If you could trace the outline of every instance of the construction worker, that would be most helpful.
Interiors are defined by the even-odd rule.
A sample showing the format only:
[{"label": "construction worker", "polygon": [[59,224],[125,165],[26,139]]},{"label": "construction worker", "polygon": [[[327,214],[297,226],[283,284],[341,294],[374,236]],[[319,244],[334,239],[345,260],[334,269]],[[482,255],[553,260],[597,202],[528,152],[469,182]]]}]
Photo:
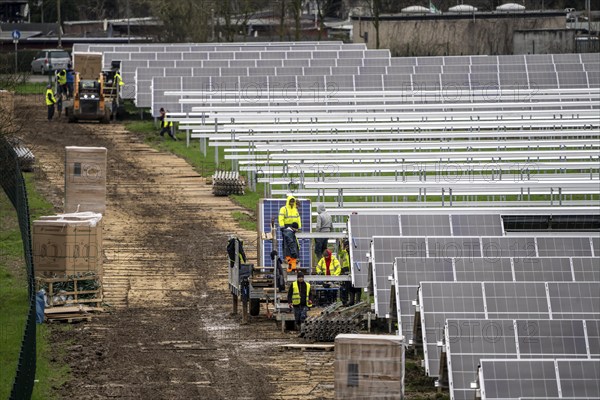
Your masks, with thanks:
[{"label": "construction worker", "polygon": [[124,85],[124,83],[120,74],[120,72],[118,69],[115,73],[113,80],[113,86],[119,85],[118,86],[120,87]]},{"label": "construction worker", "polygon": [[322,254],[322,257],[317,264],[316,271],[318,275],[337,276],[341,275],[341,265],[338,259],[334,256],[332,254],[331,250],[325,249]]},{"label": "construction worker", "polygon": [[52,85],[48,83],[45,96],[45,100],[47,107],[48,112],[47,117],[49,122],[51,122],[54,114],[54,110],[56,101],[54,94],[52,90]]},{"label": "construction worker", "polygon": [[161,130],[159,134],[162,138],[166,132],[174,141],[178,141],[174,134],[173,129],[173,122],[168,120],[164,108],[160,108],[160,114],[159,119],[161,122]]},{"label": "construction worker", "polygon": [[286,205],[280,208],[279,213],[278,219],[279,225],[282,230],[286,227],[292,226],[290,225],[295,222],[300,230],[301,228],[301,219],[298,211],[296,198],[291,195],[287,195]]},{"label": "construction worker", "polygon": [[58,93],[58,94],[62,94],[63,93],[67,94],[67,71],[66,69],[62,69],[57,73]]},{"label": "construction worker", "polygon": [[291,310],[293,307],[296,329],[300,330],[302,324],[305,320],[307,316],[308,307],[312,307],[312,298],[310,284],[304,281],[304,275],[300,270],[297,275],[297,280],[292,283],[288,291],[288,303]]},{"label": "construction worker", "polygon": [[[341,275],[349,275],[350,273],[349,243],[348,239],[342,239],[339,244],[338,256],[341,266]],[[345,307],[348,303],[348,296],[351,292],[352,288],[352,284],[351,281],[346,281],[341,284],[340,291],[340,299]]]},{"label": "construction worker", "polygon": [[[333,227],[331,215],[327,211],[323,203],[317,206],[317,213],[318,213],[315,232],[331,232]],[[328,238],[315,238],[314,245],[314,251],[317,259],[319,259],[323,253],[323,251],[327,248]]]},{"label": "construction worker", "polygon": [[71,64],[68,64],[67,71],[66,69],[67,87],[67,99],[71,99],[73,97],[74,89],[74,75],[75,73],[73,69]]},{"label": "construction worker", "polygon": [[298,229],[298,225],[295,221],[290,226],[284,227],[282,231],[284,256],[286,261],[288,265],[287,270],[288,274],[290,272],[296,271],[297,265],[297,260],[299,257],[299,244],[295,234]]}]

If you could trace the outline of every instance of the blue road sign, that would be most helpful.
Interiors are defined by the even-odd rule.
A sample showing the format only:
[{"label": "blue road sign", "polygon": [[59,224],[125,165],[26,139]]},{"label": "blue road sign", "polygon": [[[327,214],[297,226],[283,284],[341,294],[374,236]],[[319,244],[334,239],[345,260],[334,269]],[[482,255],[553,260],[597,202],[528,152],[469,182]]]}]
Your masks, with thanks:
[{"label": "blue road sign", "polygon": [[12,38],[15,40],[19,40],[21,36],[21,32],[17,30],[13,30],[15,31],[12,31]]}]

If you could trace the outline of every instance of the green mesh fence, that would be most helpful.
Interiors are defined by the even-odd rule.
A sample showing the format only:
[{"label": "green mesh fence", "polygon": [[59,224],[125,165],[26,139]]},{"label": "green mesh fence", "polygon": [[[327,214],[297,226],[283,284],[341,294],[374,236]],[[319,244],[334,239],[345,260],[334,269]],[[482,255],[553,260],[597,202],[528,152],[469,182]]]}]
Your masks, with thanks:
[{"label": "green mesh fence", "polygon": [[24,255],[28,278],[29,306],[28,314],[23,336],[17,369],[10,398],[15,400],[30,399],[32,394],[36,368],[36,357],[35,292],[33,259],[29,212],[25,182],[21,173],[17,155],[11,146],[4,137],[0,137],[0,184],[17,212],[19,225],[22,238]]}]

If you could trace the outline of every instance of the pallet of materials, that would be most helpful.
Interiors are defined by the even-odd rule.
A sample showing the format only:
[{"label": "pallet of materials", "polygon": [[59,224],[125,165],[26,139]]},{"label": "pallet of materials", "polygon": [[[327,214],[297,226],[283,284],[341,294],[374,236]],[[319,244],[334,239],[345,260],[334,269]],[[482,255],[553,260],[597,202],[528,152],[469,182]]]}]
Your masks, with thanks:
[{"label": "pallet of materials", "polygon": [[36,278],[37,291],[44,289],[47,297],[47,307],[81,305],[92,306],[96,308],[100,308],[103,300],[101,280],[97,274],[93,273],[86,273],[78,275],[49,278]]}]

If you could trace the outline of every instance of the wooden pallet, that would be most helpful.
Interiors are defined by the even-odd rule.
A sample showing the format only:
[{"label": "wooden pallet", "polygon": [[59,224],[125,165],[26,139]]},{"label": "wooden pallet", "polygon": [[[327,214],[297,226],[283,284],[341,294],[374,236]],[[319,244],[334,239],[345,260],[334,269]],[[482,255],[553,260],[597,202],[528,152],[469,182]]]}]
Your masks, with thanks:
[{"label": "wooden pallet", "polygon": [[[48,307],[60,306],[66,304],[68,301],[54,301],[54,296],[59,293],[67,297],[71,296],[73,300],[68,300],[69,303],[78,304],[95,304],[98,308],[103,301],[102,286],[97,289],[91,290],[78,290],[78,282],[84,281],[95,280],[100,281],[100,277],[96,276],[87,276],[85,277],[57,278],[36,278],[36,291],[41,289],[43,287],[48,287],[47,295],[48,299]],[[73,290],[69,291],[59,290],[55,289],[54,284],[68,282],[73,282]],[[82,295],[91,295],[94,297],[78,298]]]},{"label": "wooden pallet", "polygon": [[334,344],[284,344],[279,346],[281,350],[290,350],[313,351],[324,351],[328,352],[334,350],[335,346]]}]

